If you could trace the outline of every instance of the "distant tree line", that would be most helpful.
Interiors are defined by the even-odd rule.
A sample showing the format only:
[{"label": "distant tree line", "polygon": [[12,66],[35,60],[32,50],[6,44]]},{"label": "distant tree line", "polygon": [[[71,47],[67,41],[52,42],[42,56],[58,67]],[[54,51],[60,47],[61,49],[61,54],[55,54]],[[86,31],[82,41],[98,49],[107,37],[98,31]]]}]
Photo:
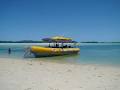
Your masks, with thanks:
[{"label": "distant tree line", "polygon": [[[46,43],[46,41],[39,41],[27,40],[22,40],[20,41],[0,41],[0,43]],[[104,42],[92,41],[84,41],[79,43],[120,43],[120,42]]]},{"label": "distant tree line", "polygon": [[79,42],[82,43],[120,43],[120,42],[104,42],[92,41],[87,41],[85,42]]},{"label": "distant tree line", "polygon": [[20,41],[0,41],[0,43],[43,43],[43,41],[39,41],[27,40],[22,40]]}]

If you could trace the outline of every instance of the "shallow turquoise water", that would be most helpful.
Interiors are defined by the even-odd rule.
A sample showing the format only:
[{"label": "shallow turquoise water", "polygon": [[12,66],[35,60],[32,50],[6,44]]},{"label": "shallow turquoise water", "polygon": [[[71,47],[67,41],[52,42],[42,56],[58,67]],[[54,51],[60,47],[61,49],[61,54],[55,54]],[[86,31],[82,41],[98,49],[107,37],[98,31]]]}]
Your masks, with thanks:
[{"label": "shallow turquoise water", "polygon": [[[44,60],[48,61],[57,62],[65,63],[67,62],[72,63],[76,63],[89,64],[87,63],[94,64],[107,64],[120,65],[120,44],[81,44],[80,47],[80,53],[77,55],[70,55],[62,56],[48,57],[40,58],[28,57],[31,58],[33,60]],[[24,58],[25,49],[31,45],[26,45],[22,44],[24,45],[18,44],[17,45],[11,44],[13,45],[9,44],[0,44],[0,58]],[[11,48],[12,51],[11,54],[8,54],[8,48]],[[28,58],[23,59],[26,60],[28,60]]]}]

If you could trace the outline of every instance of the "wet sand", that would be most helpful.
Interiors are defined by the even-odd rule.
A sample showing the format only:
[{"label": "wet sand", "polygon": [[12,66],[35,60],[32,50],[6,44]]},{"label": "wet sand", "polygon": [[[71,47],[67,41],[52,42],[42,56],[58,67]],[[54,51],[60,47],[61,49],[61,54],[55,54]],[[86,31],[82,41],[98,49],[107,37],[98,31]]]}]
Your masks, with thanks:
[{"label": "wet sand", "polygon": [[120,67],[111,66],[99,65],[78,64],[74,64],[64,63],[66,64],[61,63],[49,62],[42,61],[36,60],[38,61],[32,60],[34,61],[26,60],[13,60],[4,58],[0,58],[0,90],[120,90]]}]

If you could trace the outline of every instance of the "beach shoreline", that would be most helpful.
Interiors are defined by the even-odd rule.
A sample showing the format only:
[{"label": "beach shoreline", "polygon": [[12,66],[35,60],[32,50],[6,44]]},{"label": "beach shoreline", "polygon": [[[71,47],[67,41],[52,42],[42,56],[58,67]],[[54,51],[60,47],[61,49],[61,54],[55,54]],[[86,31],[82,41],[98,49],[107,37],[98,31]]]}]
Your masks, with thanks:
[{"label": "beach shoreline", "polygon": [[6,58],[0,58],[0,90],[120,90],[120,85],[119,87],[120,79],[120,67],[109,66],[92,64],[83,64],[65,63],[60,63],[41,61],[37,60],[37,61],[32,60],[28,60],[18,59],[14,60]]}]

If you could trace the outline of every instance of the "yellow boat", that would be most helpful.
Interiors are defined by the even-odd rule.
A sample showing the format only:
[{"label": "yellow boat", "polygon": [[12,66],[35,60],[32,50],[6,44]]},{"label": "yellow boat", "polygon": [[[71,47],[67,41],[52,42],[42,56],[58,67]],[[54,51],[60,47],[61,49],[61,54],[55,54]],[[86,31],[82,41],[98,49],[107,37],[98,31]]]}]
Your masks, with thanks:
[{"label": "yellow boat", "polygon": [[56,56],[63,55],[76,54],[81,50],[78,48],[54,48],[46,47],[36,46],[32,46],[31,49],[31,53],[32,53],[37,57],[51,56]]},{"label": "yellow boat", "polygon": [[[47,38],[42,39],[43,41],[49,43],[49,46],[45,47],[39,46],[31,46],[29,50],[30,50],[30,53],[34,54],[35,57],[52,56],[66,55],[71,54],[76,54],[81,50],[78,48],[72,47],[77,45],[77,42],[74,41],[74,43],[71,38],[67,38],[60,36],[55,36],[57,37]],[[73,45],[66,45],[68,44],[66,43],[71,43],[75,45],[71,46]],[[50,43],[53,43],[51,47]],[[66,44],[64,44],[65,42]]]}]

